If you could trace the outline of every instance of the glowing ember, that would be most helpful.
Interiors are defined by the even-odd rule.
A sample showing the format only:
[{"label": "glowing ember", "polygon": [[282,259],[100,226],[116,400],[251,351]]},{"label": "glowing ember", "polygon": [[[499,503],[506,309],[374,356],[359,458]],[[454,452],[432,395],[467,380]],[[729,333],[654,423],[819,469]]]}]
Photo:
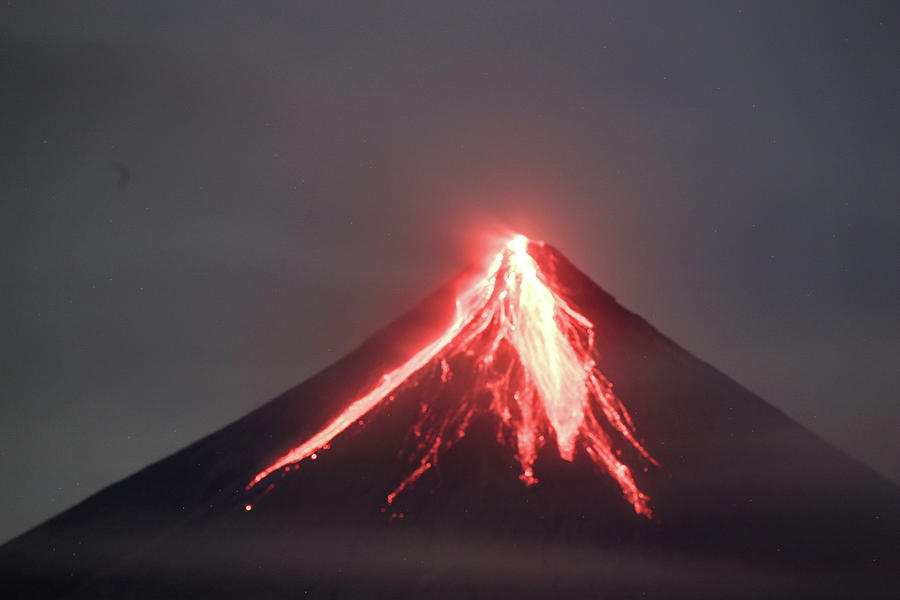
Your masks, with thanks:
[{"label": "glowing ember", "polygon": [[383,376],[377,386],[351,404],[326,427],[255,476],[248,489],[281,468],[318,455],[332,440],[382,402],[393,400],[392,392],[402,385],[431,375],[447,384],[455,372],[475,373],[475,384],[451,411],[425,404],[413,434],[419,439],[412,460],[416,468],[387,496],[388,504],[438,462],[440,452],[462,438],[475,415],[487,412],[498,416],[501,427],[497,440],[513,443],[525,485],[537,484],[533,466],[541,448],[552,438],[562,459],[572,461],[578,447],[615,479],[636,513],[650,517],[649,498],[639,490],[628,467],[619,460],[613,446],[614,438],[636,450],[647,462],[656,463],[634,436],[634,426],[623,404],[613,395],[611,383],[597,370],[592,355],[594,336],[592,323],[562,300],[528,251],[529,239],[517,234],[498,252],[485,276],[458,296],[455,320],[444,333],[397,368]]}]

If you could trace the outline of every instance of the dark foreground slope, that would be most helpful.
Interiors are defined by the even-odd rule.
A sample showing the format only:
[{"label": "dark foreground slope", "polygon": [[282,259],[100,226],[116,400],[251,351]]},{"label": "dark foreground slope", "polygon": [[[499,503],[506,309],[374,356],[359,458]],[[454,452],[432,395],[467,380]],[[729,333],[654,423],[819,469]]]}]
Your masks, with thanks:
[{"label": "dark foreground slope", "polygon": [[473,597],[698,598],[897,597],[899,488],[828,445],[708,365],[691,356],[620,305],[549,247],[531,247],[544,269],[555,273],[568,299],[597,326],[597,362],[631,412],[641,438],[662,467],[635,475],[652,500],[654,520],[636,516],[614,482],[581,457],[568,464],[549,451],[537,459],[538,486],[524,487],[509,449],[496,444],[496,426],[485,417],[427,474],[384,513],[385,496],[410,468],[400,455],[422,400],[452,402],[466,378],[456,376],[448,386],[411,386],[319,458],[274,479],[278,485],[262,498],[267,482],[249,493],[243,488],[256,472],[318,429],[343,406],[444,327],[453,310],[454,284],[449,284],[337,363],[232,425],[110,487],[0,548],[0,587],[21,598],[192,598]]}]

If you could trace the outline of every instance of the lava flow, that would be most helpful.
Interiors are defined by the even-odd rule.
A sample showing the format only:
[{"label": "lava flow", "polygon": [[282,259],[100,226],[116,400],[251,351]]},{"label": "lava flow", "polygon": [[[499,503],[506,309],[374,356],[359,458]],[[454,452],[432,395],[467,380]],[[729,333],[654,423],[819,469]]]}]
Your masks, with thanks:
[{"label": "lava flow", "polygon": [[657,464],[635,437],[633,423],[623,404],[613,395],[611,382],[598,371],[593,358],[594,330],[591,322],[567,303],[555,290],[553,282],[528,252],[529,239],[516,234],[495,257],[486,275],[459,295],[454,321],[443,334],[382,378],[378,385],[356,400],[322,430],[263,470],[247,486],[248,490],[279,469],[313,457],[376,406],[394,399],[392,393],[402,386],[433,376],[446,385],[456,373],[475,374],[475,383],[450,411],[425,403],[413,433],[418,441],[411,459],[416,468],[387,496],[388,504],[438,462],[439,454],[464,436],[471,421],[477,414],[490,413],[499,418],[498,440],[513,445],[521,470],[520,478],[527,486],[538,483],[533,469],[539,451],[552,438],[562,459],[572,461],[577,449],[582,449],[592,461],[616,480],[624,496],[638,514],[650,517],[649,497],[639,489],[628,466],[619,460],[613,439],[636,450],[642,460]]}]

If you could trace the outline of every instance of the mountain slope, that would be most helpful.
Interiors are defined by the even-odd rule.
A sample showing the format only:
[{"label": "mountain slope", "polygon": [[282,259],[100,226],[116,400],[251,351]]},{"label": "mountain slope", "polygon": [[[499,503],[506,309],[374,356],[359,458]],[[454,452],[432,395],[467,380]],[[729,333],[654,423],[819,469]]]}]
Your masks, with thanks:
[{"label": "mountain slope", "polygon": [[440,455],[440,461],[387,505],[386,497],[416,464],[410,456],[423,405],[455,407],[479,380],[454,364],[454,376],[446,382],[426,373],[342,434],[318,460],[306,460],[277,471],[249,490],[245,487],[265,467],[314,434],[366,390],[444,331],[453,318],[456,298],[474,272],[464,273],[332,366],[226,428],[112,486],[0,548],[1,580],[20,597],[377,597],[464,596],[685,597],[890,597],[897,589],[899,488],[825,443],[705,363],[699,361],[619,305],[549,245],[531,244],[527,250],[562,298],[594,325],[593,358],[633,418],[637,437],[659,466],[639,462],[621,445],[622,461],[645,468],[633,469],[635,482],[651,501],[652,520],[637,513],[612,477],[581,451],[566,461],[551,443],[540,448],[533,466],[539,483],[525,487],[515,453],[498,439],[498,418],[487,411],[474,416],[464,436]]}]

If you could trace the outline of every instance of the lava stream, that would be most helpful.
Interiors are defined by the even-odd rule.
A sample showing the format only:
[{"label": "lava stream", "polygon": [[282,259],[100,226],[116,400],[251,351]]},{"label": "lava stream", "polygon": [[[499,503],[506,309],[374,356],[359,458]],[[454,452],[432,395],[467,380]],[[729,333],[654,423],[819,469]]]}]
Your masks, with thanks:
[{"label": "lava stream", "polygon": [[[486,275],[458,296],[454,321],[445,332],[401,365],[383,376],[377,386],[350,404],[340,415],[308,440],[288,452],[254,477],[248,490],[275,471],[312,456],[392,394],[400,385],[438,373],[442,384],[452,380],[455,365],[464,365],[476,373],[476,381],[451,411],[425,404],[413,432],[418,440],[411,460],[418,465],[387,497],[388,503],[438,462],[439,454],[464,436],[471,421],[479,413],[489,412],[499,417],[498,441],[508,441],[514,446],[524,484],[535,485],[534,463],[541,448],[553,437],[560,457],[571,462],[579,446],[599,466],[614,478],[637,514],[650,517],[649,497],[639,489],[628,466],[620,461],[612,443],[614,438],[636,450],[643,460],[657,464],[634,436],[634,425],[623,404],[613,395],[611,383],[597,370],[593,357],[594,332],[592,323],[560,297],[528,251],[529,239],[516,234],[495,257]],[[486,391],[491,401],[484,402]]]}]

